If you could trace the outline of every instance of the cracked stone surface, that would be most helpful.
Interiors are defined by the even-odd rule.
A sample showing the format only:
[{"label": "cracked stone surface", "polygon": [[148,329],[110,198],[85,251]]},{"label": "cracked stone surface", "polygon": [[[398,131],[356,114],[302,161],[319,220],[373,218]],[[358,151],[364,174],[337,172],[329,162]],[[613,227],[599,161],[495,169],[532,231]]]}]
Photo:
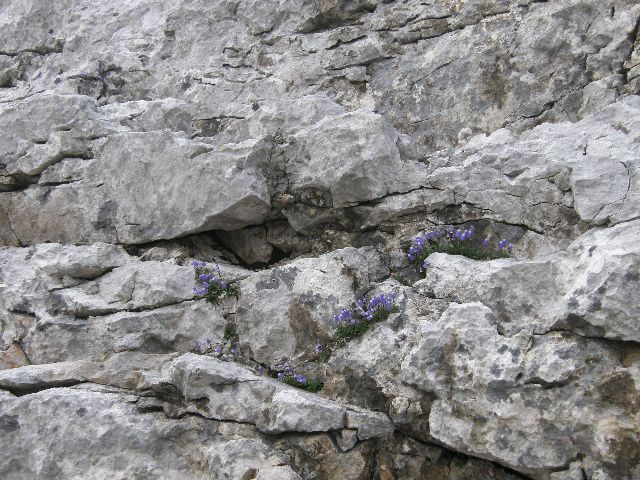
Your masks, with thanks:
[{"label": "cracked stone surface", "polygon": [[[363,480],[640,480],[640,3],[626,0],[156,0],[97,2],[93,0],[5,0],[0,9],[0,444],[0,478],[294,480],[348,479]],[[406,252],[415,234],[434,227],[475,228],[477,241],[506,239],[515,245],[509,259],[479,260],[441,253],[431,254],[425,273],[408,264]],[[337,337],[333,316],[363,296],[395,293],[397,310],[358,338],[343,343]],[[219,265],[223,278],[236,286],[235,294],[210,304],[194,295],[193,260]],[[283,362],[324,387],[314,394],[277,380],[277,370]],[[318,344],[331,354],[318,357]]]}]

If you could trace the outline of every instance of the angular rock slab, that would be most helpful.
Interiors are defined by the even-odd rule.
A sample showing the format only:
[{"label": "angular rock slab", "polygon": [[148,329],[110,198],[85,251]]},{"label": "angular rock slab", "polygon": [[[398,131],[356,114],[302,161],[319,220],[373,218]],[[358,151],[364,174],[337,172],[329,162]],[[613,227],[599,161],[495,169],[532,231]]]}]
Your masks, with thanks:
[{"label": "angular rock slab", "polygon": [[74,319],[66,317],[57,318],[43,324],[38,328],[32,329],[22,340],[23,349],[31,363],[37,364],[71,360],[91,360],[98,361],[113,353],[123,352],[164,353],[192,351],[197,343],[204,345],[207,339],[214,343],[222,342],[227,323],[220,309],[204,301],[191,301],[172,306],[161,307],[148,311],[133,312],[123,311],[107,315]]},{"label": "angular rock slab", "polygon": [[131,261],[131,257],[120,247],[103,243],[99,243],[89,246],[80,246],[53,244],[45,244],[27,248],[5,248],[0,250],[0,306],[7,310],[34,313],[44,313],[50,300],[45,292],[74,286],[81,282],[98,277]]},{"label": "angular rock slab", "polygon": [[288,160],[287,166],[291,192],[308,189],[316,189],[329,194],[328,205],[338,208],[352,204],[379,198],[391,193],[407,191],[422,186],[426,178],[426,169],[416,162],[402,161],[398,147],[398,134],[384,119],[381,115],[363,111],[355,111],[343,115],[327,117],[311,127],[301,130],[289,138],[285,155]]},{"label": "angular rock slab", "polygon": [[137,407],[138,397],[117,389],[55,388],[33,394],[17,397],[0,396],[0,423],[3,433],[0,437],[0,446],[5,453],[0,460],[0,475],[7,480],[30,478],[106,479],[119,478],[188,478],[199,479],[222,478],[245,478],[263,470],[265,474],[275,469],[282,478],[293,480],[301,479],[286,463],[284,456],[260,439],[256,433],[240,426],[231,426],[192,416],[179,419],[170,419],[158,412],[145,412]]},{"label": "angular rock slab", "polygon": [[196,341],[205,342],[207,338],[214,342],[222,341],[227,323],[221,308],[204,301],[193,301],[194,272],[192,267],[183,267],[168,262],[142,261],[128,255],[122,248],[111,245],[69,246],[48,244],[25,248],[7,248],[0,251],[0,350],[5,352],[0,357],[6,366],[24,364],[25,356],[32,363],[46,363],[73,360],[101,360],[113,352],[136,351],[151,353],[187,352],[193,349]]},{"label": "angular rock slab", "polygon": [[[393,431],[393,425],[384,413],[374,412],[353,406],[340,404],[311,393],[296,389],[274,379],[254,374],[246,368],[230,362],[224,362],[212,357],[193,354],[185,354],[163,367],[162,376],[156,383],[158,387],[168,384],[175,386],[188,405],[187,410],[214,419],[254,424],[261,431],[272,434],[287,432],[326,432],[348,428],[357,430],[358,438],[362,440],[390,435]],[[152,392],[155,386],[151,383]]]},{"label": "angular rock slab", "polygon": [[178,237],[213,229],[230,230],[262,222],[270,208],[270,198],[266,182],[259,168],[269,152],[261,140],[248,141],[243,144],[227,145],[214,150],[211,146],[189,140],[184,134],[163,131],[159,132],[131,132],[111,135],[95,148],[95,159],[89,160],[78,181],[56,186],[43,186],[12,194],[11,208],[6,212],[13,231],[23,245],[45,242],[86,243],[102,241],[133,244]]},{"label": "angular rock slab", "polygon": [[640,133],[640,97],[632,96],[623,99],[576,123],[543,124],[518,136],[503,128],[488,136],[476,136],[448,160],[446,166],[437,166],[429,180],[432,186],[439,189],[455,191],[457,203],[462,203],[479,209],[484,217],[512,224],[525,225],[534,231],[547,232],[558,226],[566,228],[580,220],[591,225],[611,225],[636,219],[640,210],[640,147],[636,139]]},{"label": "angular rock slab", "polygon": [[585,335],[640,342],[640,297],[640,221],[633,221],[602,230],[595,230],[578,239],[571,245],[569,252],[577,261],[566,266],[565,283],[568,287],[567,291],[562,300],[556,327],[570,329]]},{"label": "angular rock slab", "polygon": [[429,434],[451,448],[501,463],[535,478],[548,479],[553,472],[568,469],[575,458],[581,458],[583,467],[589,476],[608,475],[612,479],[637,476],[640,454],[636,447],[640,434],[638,413],[640,404],[640,367],[632,360],[639,350],[630,348],[628,356],[620,355],[619,349],[604,342],[565,333],[549,333],[545,335],[529,335],[524,332],[509,336],[499,333],[493,311],[479,303],[451,304],[436,323],[423,322],[417,344],[402,362],[402,375],[406,382],[435,397],[429,412]]}]

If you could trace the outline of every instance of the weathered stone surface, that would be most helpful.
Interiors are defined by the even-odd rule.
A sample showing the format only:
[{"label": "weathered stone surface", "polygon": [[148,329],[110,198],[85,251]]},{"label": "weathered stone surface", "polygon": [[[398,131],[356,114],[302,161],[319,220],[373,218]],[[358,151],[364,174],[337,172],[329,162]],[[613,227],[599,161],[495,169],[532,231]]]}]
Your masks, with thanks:
[{"label": "weathered stone surface", "polygon": [[488,137],[476,137],[463,147],[447,166],[436,167],[430,179],[431,185],[439,189],[455,191],[457,203],[467,204],[481,211],[482,216],[508,223],[525,225],[532,230],[546,232],[560,225],[565,229],[579,220],[595,225],[612,224],[635,219],[640,208],[638,201],[638,144],[636,138],[640,129],[640,124],[637,120],[640,109],[640,98],[630,96],[575,124],[543,124],[517,138],[507,130],[498,130]]},{"label": "weathered stone surface", "polygon": [[2,308],[9,311],[44,315],[52,301],[45,292],[74,286],[88,279],[96,278],[107,272],[128,262],[130,258],[122,248],[112,245],[98,243],[85,247],[55,244],[40,245],[30,248],[7,248],[0,250],[0,300]]},{"label": "weathered stone surface", "polygon": [[368,112],[357,111],[334,117],[328,117],[310,127],[299,131],[291,137],[285,154],[291,165],[288,176],[291,180],[291,189],[294,193],[299,190],[316,189],[329,194],[328,198],[324,199],[326,206],[342,207],[350,204],[379,198],[391,193],[402,192],[423,186],[426,176],[426,170],[416,163],[402,162],[397,145],[398,137],[394,129],[386,124],[382,116]]},{"label": "weathered stone surface", "polygon": [[640,296],[640,246],[637,240],[640,236],[640,222],[636,220],[604,230],[597,230],[577,240],[570,248],[570,252],[577,257],[577,262],[566,269],[565,278],[568,289],[563,299],[561,313],[558,317],[557,327],[570,329],[582,334],[640,342],[640,304],[634,300]]},{"label": "weathered stone surface", "polygon": [[[166,262],[141,262],[125,253],[121,248],[105,244],[78,247],[50,244],[29,248],[8,248],[0,251],[0,290],[2,294],[0,314],[0,351],[6,368],[26,363],[46,363],[73,360],[101,360],[113,352],[136,351],[150,353],[189,352],[196,341],[203,342],[208,338],[213,342],[222,341],[227,323],[222,308],[207,303],[193,301],[193,268],[180,266]],[[232,280],[239,273],[223,266]]]},{"label": "weathered stone surface", "polygon": [[[7,213],[14,232],[21,242],[27,244],[49,241],[89,243],[95,241],[138,243],[170,238],[212,229],[233,229],[261,222],[269,210],[270,202],[267,186],[258,169],[268,151],[258,140],[227,146],[215,151],[208,145],[190,141],[182,134],[163,131],[144,133],[124,133],[110,136],[95,150],[95,158],[87,164],[81,179],[65,185],[40,187],[13,194],[11,209]],[[63,223],[51,220],[61,216],[65,219]],[[139,177],[149,180],[140,184]]]},{"label": "weathered stone surface", "polygon": [[219,232],[218,235],[225,244],[229,248],[245,262],[249,264],[266,264],[271,260],[273,253],[273,246],[267,240],[267,229],[264,227],[251,227],[245,229],[228,232]]},{"label": "weathered stone surface", "polygon": [[[161,476],[172,478],[249,478],[263,469],[267,472],[276,467],[293,479],[298,478],[291,469],[287,469],[282,454],[270,448],[253,433],[236,426],[236,440],[233,427],[192,416],[179,419],[170,419],[159,413],[150,412],[144,413],[136,407],[137,397],[120,391],[76,389],[49,389],[47,391],[15,398],[3,399],[0,405],[0,416],[4,432],[0,441],[5,452],[11,451],[13,455],[3,455],[0,467],[3,478],[11,479],[28,478],[85,478],[104,479],[125,476],[136,478],[151,478]],[[68,452],[85,452],[71,461]],[[37,427],[47,421],[48,429],[45,433]],[[55,431],[58,442],[47,436],[50,431]],[[48,448],[40,448],[43,440],[47,442]],[[31,462],[19,461],[28,456]],[[58,413],[51,416],[52,409]]]},{"label": "weathered stone surface", "polygon": [[[640,92],[640,3],[623,0],[471,0],[301,0],[255,1],[156,0],[97,2],[93,0],[6,0],[0,10],[0,431],[2,478],[428,479],[516,478],[596,480],[640,478],[639,224]],[[423,280],[406,264],[406,245],[421,228],[472,223],[482,235],[514,241],[513,258],[483,262],[435,253]],[[366,292],[397,292],[398,312],[345,345],[333,344],[333,314]],[[238,295],[215,306],[193,300],[193,259],[220,262],[226,278],[241,282]],[[286,359],[325,386],[319,394],[310,394],[253,372]],[[186,353],[205,339],[226,343],[221,359]],[[315,358],[316,340],[333,349],[326,364]]]},{"label": "weathered stone surface", "polygon": [[567,329],[582,334],[624,340],[639,341],[638,304],[627,300],[637,297],[639,285],[637,279],[639,247],[635,240],[640,234],[638,221],[623,223],[612,228],[591,230],[573,243],[565,253],[551,255],[534,260],[505,259],[479,263],[462,257],[434,254],[429,257],[431,266],[425,279],[416,284],[416,288],[426,294],[453,301],[481,301],[495,311],[501,332],[512,334],[522,331],[544,333],[552,329]]},{"label": "weathered stone surface", "polygon": [[379,254],[371,248],[354,249],[348,248],[313,259],[298,259],[284,266],[259,272],[240,282],[241,295],[237,307],[237,329],[242,348],[246,348],[254,359],[274,365],[287,359],[294,360],[315,354],[315,346],[318,339],[324,342],[333,336],[334,315],[342,308],[349,308],[359,295],[368,289],[371,283],[388,272]]},{"label": "weathered stone surface", "polygon": [[90,316],[80,319],[59,318],[46,323],[28,333],[23,340],[23,347],[31,363],[45,363],[66,360],[86,359],[99,360],[111,352],[136,351],[149,353],[188,352],[194,349],[195,342],[203,343],[207,339],[215,343],[222,340],[227,323],[220,310],[204,302],[188,302],[177,306],[161,307],[149,311],[135,312],[124,311],[98,317]]},{"label": "weathered stone surface", "polygon": [[193,403],[187,410],[213,419],[249,423],[254,424],[261,432],[278,433],[290,431],[307,432],[323,432],[348,428],[357,430],[359,439],[387,436],[394,430],[386,415],[330,401],[316,395],[289,387],[274,379],[259,376],[242,367],[210,357],[189,354],[185,354],[164,367],[164,374],[156,384],[160,385],[167,383],[175,386],[187,402],[208,397],[206,404]]}]

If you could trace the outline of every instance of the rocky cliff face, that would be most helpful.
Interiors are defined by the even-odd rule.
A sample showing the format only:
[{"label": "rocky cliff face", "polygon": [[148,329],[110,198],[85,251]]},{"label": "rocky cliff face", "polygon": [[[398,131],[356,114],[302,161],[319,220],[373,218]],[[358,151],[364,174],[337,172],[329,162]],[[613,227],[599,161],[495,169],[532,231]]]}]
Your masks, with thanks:
[{"label": "rocky cliff face", "polygon": [[[640,480],[640,4],[632,0],[125,0],[1,0],[0,15],[0,477],[7,479],[443,479]],[[483,260],[444,252],[432,253],[421,273],[406,255],[414,237],[425,230],[474,228],[474,239],[514,243],[511,253]],[[341,337],[333,317],[361,297],[384,293],[396,306],[361,336]],[[194,276],[193,261],[220,265],[224,296],[207,303]],[[284,362],[306,381],[292,381]]]}]

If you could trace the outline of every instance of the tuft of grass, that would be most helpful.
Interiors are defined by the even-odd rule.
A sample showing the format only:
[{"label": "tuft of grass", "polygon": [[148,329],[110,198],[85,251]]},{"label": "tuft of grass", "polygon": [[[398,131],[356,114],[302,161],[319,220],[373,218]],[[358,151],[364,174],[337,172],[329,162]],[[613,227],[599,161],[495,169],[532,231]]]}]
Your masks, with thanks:
[{"label": "tuft of grass", "polygon": [[290,375],[288,375],[283,378],[283,382],[289,385],[312,393],[316,393],[322,390],[324,383],[319,381],[312,380],[308,380],[304,383],[300,382]]},{"label": "tuft of grass", "polygon": [[328,362],[331,356],[332,352],[330,347],[326,345],[322,352],[317,355],[315,359],[316,361],[324,363]]},{"label": "tuft of grass", "polygon": [[225,328],[224,335],[224,337],[223,337],[225,341],[228,341],[238,336],[236,330],[236,326],[232,324],[227,324]]}]

